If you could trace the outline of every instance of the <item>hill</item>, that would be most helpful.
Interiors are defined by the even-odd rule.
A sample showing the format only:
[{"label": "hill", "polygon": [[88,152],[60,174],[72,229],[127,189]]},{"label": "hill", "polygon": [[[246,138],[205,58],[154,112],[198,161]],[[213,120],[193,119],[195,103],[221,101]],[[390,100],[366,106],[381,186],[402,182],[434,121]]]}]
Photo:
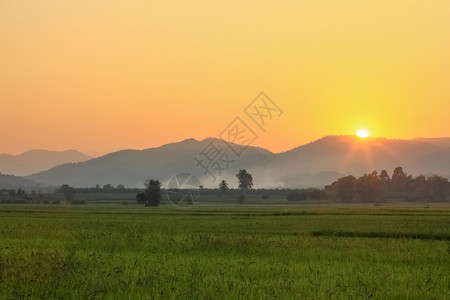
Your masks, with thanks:
[{"label": "hill", "polygon": [[444,138],[416,138],[412,139],[415,141],[419,141],[437,145],[445,147],[450,147],[450,137],[446,137]]},{"label": "hill", "polygon": [[74,150],[70,150],[58,152],[58,151],[39,150],[31,150],[18,155],[4,154],[0,154],[0,171],[4,174],[9,174],[19,176],[24,176],[46,170],[64,163],[85,161],[91,159],[90,156]]},{"label": "hill", "polygon": [[40,190],[42,189],[46,186],[31,180],[16,176],[10,175],[0,174],[0,189],[11,189],[15,190],[20,188],[26,190]]}]

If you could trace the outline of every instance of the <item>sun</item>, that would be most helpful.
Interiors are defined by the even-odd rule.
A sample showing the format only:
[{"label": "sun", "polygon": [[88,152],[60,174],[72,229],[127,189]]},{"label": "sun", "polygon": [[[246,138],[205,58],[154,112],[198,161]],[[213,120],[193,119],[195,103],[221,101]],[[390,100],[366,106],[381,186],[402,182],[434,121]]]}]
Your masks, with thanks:
[{"label": "sun", "polygon": [[363,129],[359,129],[356,133],[357,136],[361,138],[365,138],[369,137],[369,132],[367,130]]}]

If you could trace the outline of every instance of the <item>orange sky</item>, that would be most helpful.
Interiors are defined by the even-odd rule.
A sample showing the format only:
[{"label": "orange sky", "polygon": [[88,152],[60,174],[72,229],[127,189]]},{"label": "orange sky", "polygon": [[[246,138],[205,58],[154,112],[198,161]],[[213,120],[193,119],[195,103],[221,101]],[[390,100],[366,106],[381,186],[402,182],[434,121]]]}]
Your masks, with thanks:
[{"label": "orange sky", "polygon": [[0,153],[20,153],[33,148],[56,150],[72,149],[103,152],[126,148],[147,148],[192,137],[199,139],[218,135],[236,116],[243,116],[243,109],[263,90],[284,112],[282,116],[271,121],[264,133],[255,127],[259,138],[254,143],[276,152],[289,149],[330,134],[352,134],[359,128],[367,128],[373,135],[398,138],[450,136],[450,1],[442,1],[360,1],[263,1],[119,1],[115,3],[104,0],[72,1],[50,0],[31,0],[0,1]]}]

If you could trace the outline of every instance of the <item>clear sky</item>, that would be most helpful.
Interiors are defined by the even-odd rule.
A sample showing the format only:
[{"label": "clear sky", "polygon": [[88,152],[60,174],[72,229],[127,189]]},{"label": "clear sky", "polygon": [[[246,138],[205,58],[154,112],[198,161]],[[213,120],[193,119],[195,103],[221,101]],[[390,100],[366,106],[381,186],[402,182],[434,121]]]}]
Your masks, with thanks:
[{"label": "clear sky", "polygon": [[276,152],[289,149],[330,134],[351,134],[364,127],[374,136],[398,138],[450,136],[450,0],[389,0],[347,1],[325,0],[265,1],[173,1],[39,0],[0,0],[0,153],[19,153],[35,148],[54,150],[108,151],[127,148],[147,148],[192,137],[198,139],[217,135],[237,116],[243,116],[243,109],[263,90],[283,111],[283,115],[271,121],[265,132],[255,129],[259,137],[254,143]]}]

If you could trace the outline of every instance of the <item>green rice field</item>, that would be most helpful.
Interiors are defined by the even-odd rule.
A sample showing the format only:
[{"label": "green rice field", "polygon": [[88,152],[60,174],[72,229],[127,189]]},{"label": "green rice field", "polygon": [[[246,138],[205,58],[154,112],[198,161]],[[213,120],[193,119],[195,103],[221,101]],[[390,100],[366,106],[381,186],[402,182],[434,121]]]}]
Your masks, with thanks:
[{"label": "green rice field", "polygon": [[169,205],[151,208],[134,205],[80,205],[0,205],[0,299],[7,299],[443,299],[450,299],[450,206],[436,205],[285,205],[197,205],[190,208],[182,209]]}]

